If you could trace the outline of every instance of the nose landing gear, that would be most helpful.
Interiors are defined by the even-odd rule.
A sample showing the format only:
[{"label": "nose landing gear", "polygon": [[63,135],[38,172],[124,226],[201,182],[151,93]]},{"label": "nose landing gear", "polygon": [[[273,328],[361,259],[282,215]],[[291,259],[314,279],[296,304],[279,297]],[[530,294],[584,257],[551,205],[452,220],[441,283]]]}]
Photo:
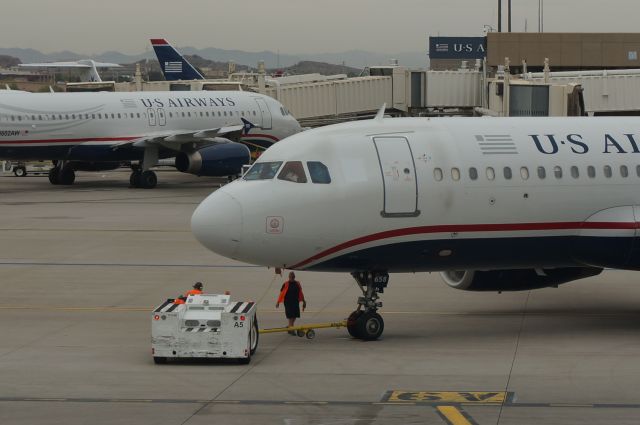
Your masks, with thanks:
[{"label": "nose landing gear", "polygon": [[377,309],[382,307],[382,303],[379,299],[379,294],[383,293],[388,284],[389,277],[387,273],[375,272],[353,272],[352,274],[364,296],[358,298],[358,306],[356,310],[352,312],[347,321],[347,330],[352,337],[365,340],[373,340],[377,339],[382,335],[384,328],[384,322],[381,316],[377,313]]}]

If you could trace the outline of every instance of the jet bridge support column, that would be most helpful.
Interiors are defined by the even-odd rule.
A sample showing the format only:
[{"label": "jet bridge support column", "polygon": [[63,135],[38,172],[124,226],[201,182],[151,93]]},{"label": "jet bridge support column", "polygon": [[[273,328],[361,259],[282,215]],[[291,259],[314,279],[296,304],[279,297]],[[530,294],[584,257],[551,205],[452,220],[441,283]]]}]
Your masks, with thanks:
[{"label": "jet bridge support column", "polygon": [[382,303],[379,299],[379,294],[383,293],[388,284],[389,276],[387,272],[367,272],[355,272],[351,273],[363,294],[363,296],[358,298],[358,306],[356,310],[352,312],[347,321],[347,329],[352,337],[365,340],[374,340],[380,337],[384,329],[384,322],[381,316],[377,313],[377,309],[382,307]]}]

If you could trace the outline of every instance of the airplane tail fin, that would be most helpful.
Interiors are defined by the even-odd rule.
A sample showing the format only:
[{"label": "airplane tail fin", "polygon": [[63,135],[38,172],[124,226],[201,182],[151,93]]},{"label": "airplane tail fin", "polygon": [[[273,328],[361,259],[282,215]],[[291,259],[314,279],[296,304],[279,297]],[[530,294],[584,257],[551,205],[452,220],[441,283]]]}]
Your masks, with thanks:
[{"label": "airplane tail fin", "polygon": [[201,80],[205,78],[172,46],[164,39],[150,39],[151,43],[153,47],[161,67],[163,73],[167,81],[182,80]]},{"label": "airplane tail fin", "polygon": [[256,127],[256,125],[255,125],[246,119],[245,118],[241,118],[241,120],[243,124],[243,133],[244,135],[248,134],[250,130]]}]

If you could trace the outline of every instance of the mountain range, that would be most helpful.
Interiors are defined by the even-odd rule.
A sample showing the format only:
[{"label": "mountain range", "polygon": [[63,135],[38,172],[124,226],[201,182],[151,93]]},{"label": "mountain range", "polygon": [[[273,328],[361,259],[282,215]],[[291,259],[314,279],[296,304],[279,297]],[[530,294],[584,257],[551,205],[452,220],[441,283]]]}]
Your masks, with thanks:
[{"label": "mountain range", "polygon": [[[191,47],[181,47],[177,50],[186,55],[196,55],[209,60],[221,62],[235,61],[238,65],[244,65],[255,68],[259,60],[264,60],[267,68],[282,68],[291,66],[303,61],[313,61],[344,65],[355,68],[362,68],[373,65],[387,65],[390,59],[397,59],[400,65],[411,67],[425,67],[427,63],[427,52],[400,52],[393,54],[378,53],[361,50],[353,50],[335,53],[307,54],[287,54],[270,51],[250,52],[239,50],[228,50],[216,48],[209,48],[199,49]],[[89,58],[97,61],[127,64],[146,59],[155,59],[154,53],[150,50],[139,54],[129,55],[114,51],[108,51],[100,54],[90,55],[84,55],[69,51],[63,51],[46,54],[34,49],[12,48],[0,48],[0,54],[19,58],[23,63],[36,62],[70,61]]]}]

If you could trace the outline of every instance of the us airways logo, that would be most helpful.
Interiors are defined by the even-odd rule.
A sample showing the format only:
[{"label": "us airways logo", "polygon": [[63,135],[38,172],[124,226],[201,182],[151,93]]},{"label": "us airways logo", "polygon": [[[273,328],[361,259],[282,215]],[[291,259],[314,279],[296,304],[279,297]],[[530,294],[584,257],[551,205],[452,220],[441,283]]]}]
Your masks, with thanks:
[{"label": "us airways logo", "polygon": [[143,105],[148,108],[157,107],[162,108],[166,107],[181,108],[194,107],[192,108],[201,107],[215,107],[236,106],[236,102],[232,98],[228,97],[221,98],[219,97],[214,98],[212,97],[193,97],[191,98],[170,98],[167,100],[162,100],[158,98],[144,98],[140,99]]},{"label": "us airways logo", "polygon": [[563,149],[567,149],[576,154],[585,154],[589,152],[591,147],[597,146],[598,151],[605,154],[611,153],[615,154],[640,153],[638,145],[638,136],[632,133],[624,133],[620,134],[610,133],[606,133],[598,140],[588,140],[582,135],[577,133],[565,134],[567,135],[545,134],[536,134],[528,135],[540,153],[550,155],[558,153]]},{"label": "us airways logo", "polygon": [[182,71],[182,62],[164,62],[165,68],[165,72],[170,73],[181,73]]}]

